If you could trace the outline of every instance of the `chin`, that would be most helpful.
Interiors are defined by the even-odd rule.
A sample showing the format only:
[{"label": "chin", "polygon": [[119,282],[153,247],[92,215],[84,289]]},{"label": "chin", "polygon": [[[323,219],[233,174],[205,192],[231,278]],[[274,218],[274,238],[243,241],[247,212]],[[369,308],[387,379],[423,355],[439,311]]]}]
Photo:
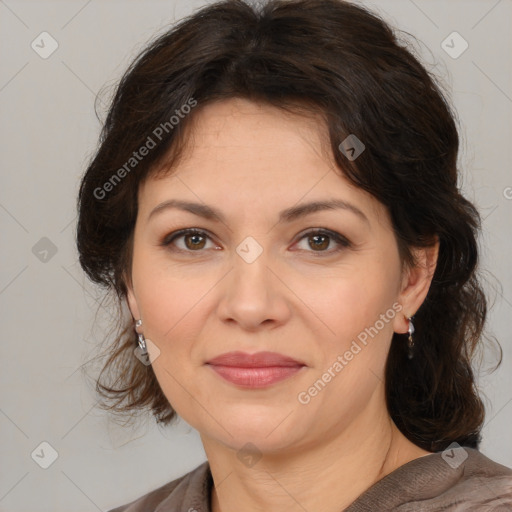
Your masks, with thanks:
[{"label": "chin", "polygon": [[295,443],[297,435],[301,435],[295,425],[289,412],[283,413],[282,407],[279,414],[274,411],[265,415],[260,411],[258,415],[253,411],[247,410],[241,413],[240,409],[232,415],[226,414],[221,414],[223,428],[216,423],[205,428],[199,426],[198,430],[218,442],[238,452],[245,449],[250,451],[253,445],[260,453],[271,453],[280,451]]}]

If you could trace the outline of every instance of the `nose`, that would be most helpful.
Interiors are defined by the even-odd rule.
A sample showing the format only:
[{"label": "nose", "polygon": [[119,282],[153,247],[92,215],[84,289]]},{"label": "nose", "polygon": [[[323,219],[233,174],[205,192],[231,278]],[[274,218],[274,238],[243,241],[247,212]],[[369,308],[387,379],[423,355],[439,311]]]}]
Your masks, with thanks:
[{"label": "nose", "polygon": [[250,331],[256,331],[263,329],[274,328],[285,323],[290,317],[291,312],[290,301],[290,291],[276,265],[271,263],[264,250],[254,261],[247,260],[236,253],[233,258],[233,268],[224,279],[220,291],[220,296],[218,308],[218,314],[222,321],[235,323],[245,330]]}]

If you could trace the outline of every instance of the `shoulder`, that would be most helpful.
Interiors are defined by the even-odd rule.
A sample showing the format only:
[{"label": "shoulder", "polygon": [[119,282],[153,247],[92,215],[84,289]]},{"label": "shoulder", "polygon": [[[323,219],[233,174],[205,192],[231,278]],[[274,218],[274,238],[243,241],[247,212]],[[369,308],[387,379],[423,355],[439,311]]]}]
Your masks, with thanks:
[{"label": "shoulder", "polygon": [[203,512],[208,512],[211,486],[211,475],[208,462],[205,462],[196,468],[188,473],[157,488],[131,502],[108,511],[109,512],[172,512],[176,511],[185,512],[195,510],[200,510]]},{"label": "shoulder", "polygon": [[416,510],[431,512],[442,510],[448,512],[463,510],[473,510],[493,512],[512,510],[512,470],[490,459],[476,449],[454,445],[445,450],[412,460],[394,471],[379,481],[362,494],[352,505],[347,508],[345,512],[359,512],[371,510],[375,507],[382,511],[399,510],[405,512]]},{"label": "shoulder", "polygon": [[443,452],[445,460],[457,455],[455,453],[458,449],[461,453],[465,452],[467,456],[467,462],[463,461],[464,465],[465,474],[470,475],[483,477],[488,476],[512,476],[512,469],[496,462],[489,458],[479,451],[475,449],[466,447],[460,447],[451,450],[448,448]]},{"label": "shoulder", "polygon": [[461,453],[460,460],[467,456],[467,460],[461,460],[460,469],[456,467],[457,462],[452,462],[451,470],[459,470],[457,481],[450,490],[450,494],[459,502],[469,505],[485,506],[487,511],[512,510],[512,469],[493,461],[476,449],[460,447],[454,450],[445,450],[442,456],[443,460],[448,462],[457,458],[456,450]]},{"label": "shoulder", "polygon": [[[476,449],[461,446],[454,444],[443,451],[416,460],[409,463],[413,472],[424,471],[419,501],[428,510],[434,510],[438,508],[449,511],[458,509],[462,504],[469,509],[493,511],[510,510],[512,503],[512,469],[495,462]],[[411,498],[415,500],[413,492]]]}]

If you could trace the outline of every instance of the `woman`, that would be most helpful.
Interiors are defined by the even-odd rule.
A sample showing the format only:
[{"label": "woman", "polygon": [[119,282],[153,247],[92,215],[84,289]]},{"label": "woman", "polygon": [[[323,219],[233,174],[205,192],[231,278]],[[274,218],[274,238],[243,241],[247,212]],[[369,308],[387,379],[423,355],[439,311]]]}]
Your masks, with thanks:
[{"label": "woman", "polygon": [[159,423],[166,425],[179,415],[199,431],[208,461],[187,474],[114,511],[270,511],[463,510],[509,510],[512,506],[512,471],[477,451],[485,412],[475,386],[470,360],[481,339],[487,303],[477,276],[479,214],[457,187],[458,136],[452,113],[434,80],[381,19],[360,7],[338,0],[270,1],[258,9],[240,1],[230,0],[207,6],[159,38],[136,59],[119,84],[102,133],[101,144],[85,174],[80,188],[77,242],[82,267],[91,279],[115,292],[121,306],[127,304],[131,314],[98,381],[98,389],[118,413],[149,407]]}]

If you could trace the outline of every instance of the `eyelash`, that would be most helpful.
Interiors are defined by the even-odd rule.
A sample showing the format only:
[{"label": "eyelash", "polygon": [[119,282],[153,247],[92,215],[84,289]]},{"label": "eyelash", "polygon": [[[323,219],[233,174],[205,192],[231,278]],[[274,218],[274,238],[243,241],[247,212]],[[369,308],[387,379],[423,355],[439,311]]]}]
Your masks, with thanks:
[{"label": "eyelash", "polygon": [[[340,234],[330,230],[324,229],[313,229],[305,233],[299,238],[298,242],[306,238],[320,235],[330,237],[334,242],[338,243],[339,247],[333,250],[313,251],[313,250],[305,252],[310,252],[321,257],[323,254],[332,255],[352,246],[351,242]],[[172,233],[164,237],[160,245],[168,247],[176,240],[187,235],[197,235],[211,240],[211,238],[207,232],[194,228],[186,228]],[[200,253],[204,251],[200,249],[196,251],[184,249],[178,249],[176,248],[171,250],[179,252],[193,253],[195,252]]]}]

